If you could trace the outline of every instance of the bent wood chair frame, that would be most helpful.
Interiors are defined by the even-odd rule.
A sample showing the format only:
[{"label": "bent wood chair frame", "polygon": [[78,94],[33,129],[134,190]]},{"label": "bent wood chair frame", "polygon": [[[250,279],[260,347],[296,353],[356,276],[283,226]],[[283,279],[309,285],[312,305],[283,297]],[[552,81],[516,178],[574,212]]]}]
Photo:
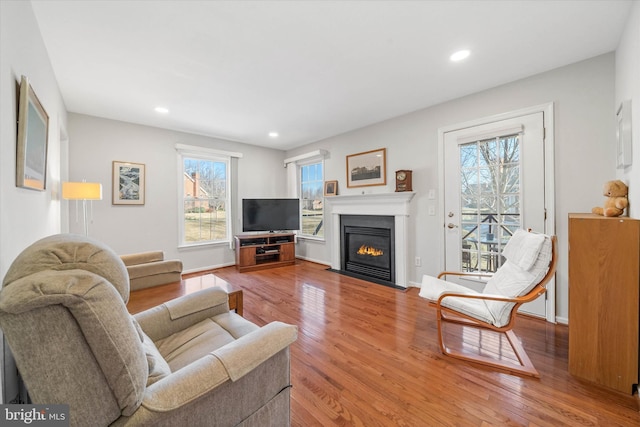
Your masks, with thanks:
[{"label": "bent wood chair frame", "polygon": [[[546,286],[555,274],[557,262],[557,237],[552,235],[552,256],[548,271],[538,284],[526,295],[511,298],[494,295],[470,294],[461,294],[453,292],[444,292],[435,303],[437,311],[437,321],[438,339],[441,351],[446,355],[456,358],[506,370],[510,373],[530,376],[539,378],[540,376],[525,351],[522,345],[512,329],[515,323],[517,311],[522,304],[533,301],[546,292]],[[491,330],[506,335],[508,341],[518,360],[519,365],[480,355],[467,354],[448,348],[444,343],[442,328],[443,321],[478,328]],[[508,323],[501,327],[480,320],[448,307],[442,306],[442,300],[447,297],[466,298],[474,299],[500,301],[507,303],[515,303],[511,310]],[[438,275],[438,278],[451,275],[459,276],[490,277],[490,275],[469,273],[444,271]]]}]

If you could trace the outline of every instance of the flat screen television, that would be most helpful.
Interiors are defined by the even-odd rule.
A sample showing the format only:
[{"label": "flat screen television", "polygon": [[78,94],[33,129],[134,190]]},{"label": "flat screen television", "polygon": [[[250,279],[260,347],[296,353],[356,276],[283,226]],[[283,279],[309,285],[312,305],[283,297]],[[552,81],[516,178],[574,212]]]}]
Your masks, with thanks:
[{"label": "flat screen television", "polygon": [[242,204],[243,232],[261,231],[266,232],[299,230],[300,226],[299,208],[300,204],[299,199],[293,198],[275,198],[271,199],[243,199]]}]

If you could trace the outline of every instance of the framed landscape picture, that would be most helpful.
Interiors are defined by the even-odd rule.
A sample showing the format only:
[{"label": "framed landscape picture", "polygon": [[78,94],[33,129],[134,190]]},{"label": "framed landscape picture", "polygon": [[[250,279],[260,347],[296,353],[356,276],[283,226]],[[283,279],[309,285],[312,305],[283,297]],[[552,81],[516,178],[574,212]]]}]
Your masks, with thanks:
[{"label": "framed landscape picture", "polygon": [[346,160],[347,180],[347,188],[369,186],[386,185],[386,148],[374,150],[355,154],[347,156]]},{"label": "framed landscape picture", "polygon": [[117,205],[144,205],[145,201],[145,164],[117,161],[113,161],[113,189],[112,204]]},{"label": "framed landscape picture", "polygon": [[43,191],[46,187],[47,159],[48,131],[48,124],[49,118],[26,77],[22,75],[20,86],[20,93],[18,110],[18,130],[16,152],[16,186]]}]

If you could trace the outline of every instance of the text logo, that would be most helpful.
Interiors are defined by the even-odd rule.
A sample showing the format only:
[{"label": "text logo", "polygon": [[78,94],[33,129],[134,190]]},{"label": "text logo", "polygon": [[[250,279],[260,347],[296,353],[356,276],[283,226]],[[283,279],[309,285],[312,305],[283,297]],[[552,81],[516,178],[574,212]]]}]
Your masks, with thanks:
[{"label": "text logo", "polygon": [[69,420],[69,405],[61,404],[50,405],[34,404],[4,404],[0,406],[0,425],[5,426],[27,426],[50,427],[67,427],[70,425]]}]

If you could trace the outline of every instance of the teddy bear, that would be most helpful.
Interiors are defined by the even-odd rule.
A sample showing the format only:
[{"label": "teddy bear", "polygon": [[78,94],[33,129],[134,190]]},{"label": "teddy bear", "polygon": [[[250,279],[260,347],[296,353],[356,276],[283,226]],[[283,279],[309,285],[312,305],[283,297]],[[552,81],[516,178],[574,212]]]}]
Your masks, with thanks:
[{"label": "teddy bear", "polygon": [[621,215],[628,206],[628,188],[626,184],[619,180],[605,182],[603,195],[607,197],[604,204],[604,207],[595,207],[592,209],[592,213],[608,217],[616,217]]}]

